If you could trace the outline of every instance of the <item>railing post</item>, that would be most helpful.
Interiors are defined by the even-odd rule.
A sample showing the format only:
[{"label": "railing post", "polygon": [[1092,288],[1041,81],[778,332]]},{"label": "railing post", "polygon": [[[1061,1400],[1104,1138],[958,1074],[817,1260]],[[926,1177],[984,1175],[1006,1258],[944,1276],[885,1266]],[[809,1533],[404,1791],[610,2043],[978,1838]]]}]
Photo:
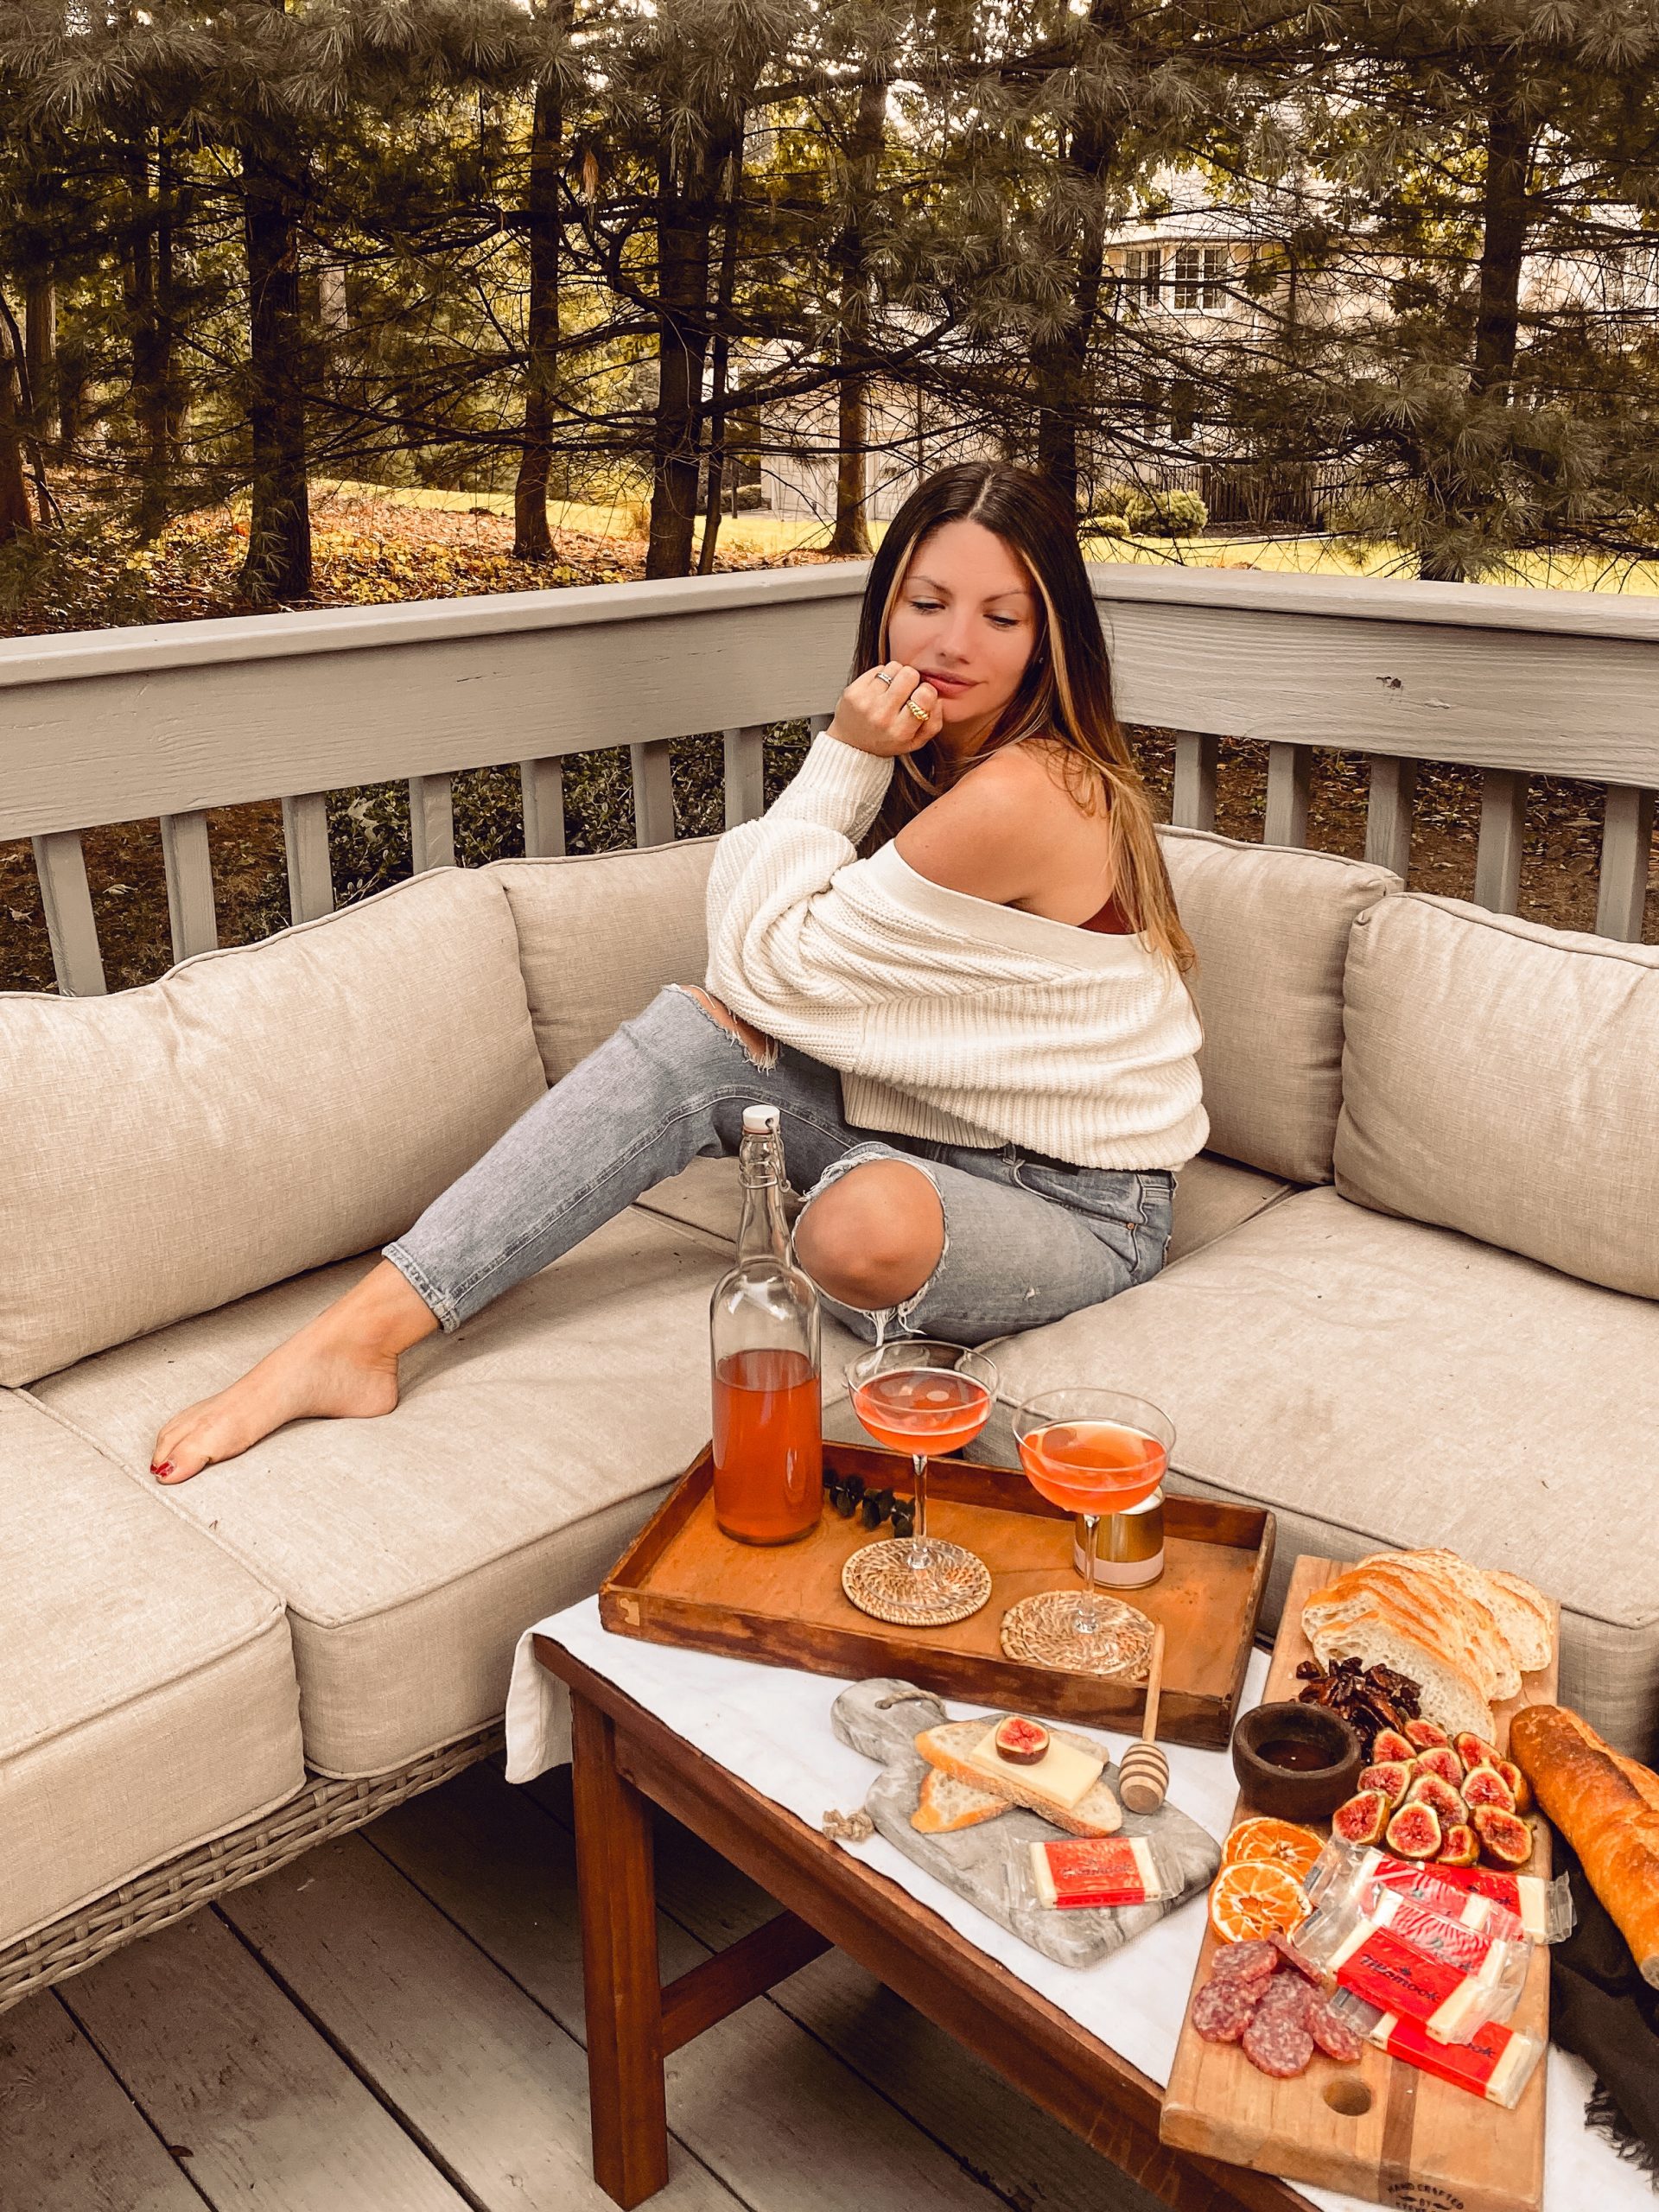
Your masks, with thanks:
[{"label": "railing post", "polygon": [[455,866],[451,778],[448,773],[412,778],[408,780],[412,868],[416,875],[437,868]]},{"label": "railing post", "polygon": [[1364,859],[1369,862],[1391,869],[1404,880],[1408,874],[1417,768],[1415,760],[1399,756],[1373,754],[1369,757],[1370,777]]},{"label": "railing post", "polygon": [[722,734],[724,753],[724,818],[727,827],[760,817],[765,811],[765,725],[726,729]]},{"label": "railing post", "polygon": [[1606,790],[1595,930],[1600,934],[1635,944],[1642,940],[1655,820],[1656,794],[1650,790],[1611,785]]},{"label": "railing post", "polygon": [[172,951],[175,963],[218,946],[215,903],[206,811],[199,810],[162,817],[160,823],[168,894]]},{"label": "railing post", "polygon": [[643,848],[673,842],[677,833],[671,771],[671,741],[656,741],[629,747],[632,773],[637,846]]},{"label": "railing post", "polygon": [[313,793],[283,798],[282,804],[289,893],[290,920],[296,925],[334,911],[334,900],[328,842],[326,793]]},{"label": "railing post", "polygon": [[1271,846],[1302,846],[1306,844],[1313,758],[1310,747],[1274,741],[1269,744],[1268,784],[1262,842]]},{"label": "railing post", "polygon": [[523,761],[520,766],[526,857],[563,857],[566,848],[563,806],[562,756]]},{"label": "railing post", "polygon": [[1208,831],[1215,830],[1220,739],[1213,734],[1176,732],[1172,797],[1172,821],[1175,825]]},{"label": "railing post", "polygon": [[1529,779],[1519,772],[1488,768],[1484,772],[1474,893],[1474,901],[1493,912],[1511,915],[1516,912]]},{"label": "railing post", "polygon": [[52,957],[60,995],[67,996],[105,995],[107,989],[79,831],[62,831],[35,836],[32,842]]}]

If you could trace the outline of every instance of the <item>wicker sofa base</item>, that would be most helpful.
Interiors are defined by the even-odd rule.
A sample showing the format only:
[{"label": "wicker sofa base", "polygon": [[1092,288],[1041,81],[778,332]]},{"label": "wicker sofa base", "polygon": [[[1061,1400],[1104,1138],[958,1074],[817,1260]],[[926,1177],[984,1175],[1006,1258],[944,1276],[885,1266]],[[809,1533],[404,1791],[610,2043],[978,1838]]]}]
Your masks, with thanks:
[{"label": "wicker sofa base", "polygon": [[313,1779],[295,1796],[261,1818],[122,1885],[0,1950],[0,2014],[46,1986],[66,1980],[131,1941],[183,1918],[218,1896],[258,1879],[328,1839],[351,1832],[406,1800],[433,1789],[503,1746],[503,1730],[498,1722],[385,1775],[362,1780]]}]

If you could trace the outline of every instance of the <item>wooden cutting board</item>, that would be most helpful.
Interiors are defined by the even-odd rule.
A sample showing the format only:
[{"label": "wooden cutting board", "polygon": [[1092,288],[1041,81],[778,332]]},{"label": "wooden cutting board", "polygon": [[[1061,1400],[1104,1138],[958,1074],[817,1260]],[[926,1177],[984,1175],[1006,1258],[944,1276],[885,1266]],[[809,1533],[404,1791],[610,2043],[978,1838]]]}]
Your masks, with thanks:
[{"label": "wooden cutting board", "polygon": [[[1239,2046],[1207,2043],[1185,2024],[1162,2111],[1160,2139],[1171,2145],[1294,2180],[1309,2182],[1408,2212],[1540,2212],[1543,2191],[1546,2065],[1541,2060],[1512,2113],[1369,2048],[1357,2065],[1343,2067],[1318,2054],[1305,2074],[1287,2082],[1270,2079],[1252,2066]],[[1305,1556],[1296,1561],[1264,1695],[1267,1701],[1295,1698],[1301,1688],[1294,1669],[1312,1654],[1300,1627],[1303,1602],[1341,1571],[1338,1563]],[[1541,1945],[1510,2026],[1547,2040],[1549,1961]],[[1501,1747],[1506,1747],[1509,1719],[1522,1704],[1554,1702],[1557,1669],[1525,1676],[1519,1698],[1495,1708]],[[1539,1818],[1531,1872],[1548,1876],[1551,1853],[1548,1823]],[[1207,1931],[1193,1988],[1206,1981],[1216,1939]],[[1255,1810],[1241,1798],[1236,1818]]]}]

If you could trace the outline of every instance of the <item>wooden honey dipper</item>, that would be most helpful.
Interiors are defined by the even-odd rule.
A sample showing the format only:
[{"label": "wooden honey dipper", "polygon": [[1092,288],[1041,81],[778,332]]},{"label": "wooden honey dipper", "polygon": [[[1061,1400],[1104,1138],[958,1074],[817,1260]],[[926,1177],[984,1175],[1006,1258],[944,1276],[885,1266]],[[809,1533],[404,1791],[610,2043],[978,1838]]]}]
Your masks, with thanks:
[{"label": "wooden honey dipper", "polygon": [[1148,1667],[1143,1722],[1140,1738],[1127,1748],[1120,1761],[1118,1793],[1124,1806],[1138,1813],[1151,1813],[1163,1803],[1169,1785],[1169,1768],[1166,1756],[1155,1742],[1166,1639],[1164,1625],[1155,1625]]}]

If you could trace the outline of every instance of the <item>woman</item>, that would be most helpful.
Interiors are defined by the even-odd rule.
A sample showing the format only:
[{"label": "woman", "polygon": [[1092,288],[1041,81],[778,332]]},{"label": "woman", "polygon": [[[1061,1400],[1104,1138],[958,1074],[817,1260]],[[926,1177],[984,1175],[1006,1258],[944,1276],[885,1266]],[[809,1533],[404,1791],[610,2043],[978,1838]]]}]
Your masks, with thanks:
[{"label": "woman", "polygon": [[966,463],[936,474],[909,499],[887,532],[865,592],[854,677],[798,778],[764,817],[726,834],[710,873],[708,989],[670,988],[548,1093],[337,1302],[226,1391],[178,1414],[160,1431],[151,1471],[178,1483],[298,1417],[377,1415],[397,1403],[398,1355],[441,1326],[450,1331],[700,1154],[735,1152],[746,1104],[779,1105],[790,1179],[809,1194],[796,1229],[796,1253],[836,1314],[868,1338],[879,1325],[971,1344],[1055,1319],[1145,1280],[1163,1263],[1174,1171],[1202,1147],[1207,1130],[1195,1059],[1200,1028],[1182,977],[1192,964],[1140,782],[1113,711],[1107,658],[1071,518],[1036,477],[1001,463]]}]

